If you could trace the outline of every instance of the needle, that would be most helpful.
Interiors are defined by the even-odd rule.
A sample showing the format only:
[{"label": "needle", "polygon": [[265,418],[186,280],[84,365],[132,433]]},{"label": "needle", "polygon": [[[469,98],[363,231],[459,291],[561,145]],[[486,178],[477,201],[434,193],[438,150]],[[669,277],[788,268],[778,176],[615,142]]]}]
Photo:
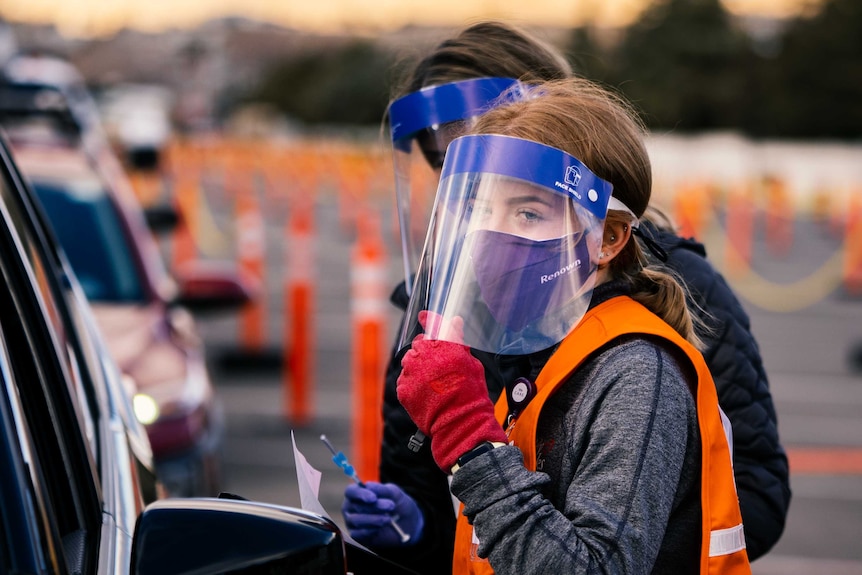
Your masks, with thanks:
[{"label": "needle", "polygon": [[[333,460],[343,471],[349,477],[361,487],[365,487],[365,484],[361,481],[352,465],[350,465],[345,455],[341,452],[336,450],[324,434],[319,437],[333,455]],[[403,543],[410,540],[410,536],[396,523],[397,515],[390,518],[390,524],[400,537]]]}]

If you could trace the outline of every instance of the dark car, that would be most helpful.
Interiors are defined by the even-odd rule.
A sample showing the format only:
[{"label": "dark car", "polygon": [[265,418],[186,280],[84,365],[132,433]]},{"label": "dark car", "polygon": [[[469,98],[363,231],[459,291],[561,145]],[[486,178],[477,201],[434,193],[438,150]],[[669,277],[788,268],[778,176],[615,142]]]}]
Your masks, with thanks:
[{"label": "dark car", "polygon": [[110,561],[118,549],[128,555],[136,518],[146,505],[159,497],[147,435],[133,413],[131,399],[106,348],[84,296],[64,257],[54,246],[51,233],[12,165],[5,145],[0,148],[0,265],[4,281],[0,285],[0,412],[2,416],[2,442],[0,446],[0,515],[0,573],[38,573],[113,572],[109,565],[97,568],[99,561]]},{"label": "dark car", "polygon": [[332,574],[408,573],[345,541],[336,524],[325,518],[297,509],[243,500],[235,496],[193,499],[159,499],[161,491],[154,474],[148,437],[133,414],[132,398],[102,338],[89,304],[37,200],[14,164],[4,138],[0,137],[0,324],[0,574],[37,573],[52,574],[149,575],[238,573]]},{"label": "dark car", "polygon": [[223,428],[221,409],[206,365],[205,350],[190,310],[236,309],[249,300],[252,288],[244,283],[234,269],[211,265],[191,267],[168,274],[144,213],[117,158],[103,136],[97,110],[75,68],[57,58],[19,56],[6,65],[0,85],[0,122],[6,130],[19,168],[31,182],[89,301],[112,355],[135,392],[134,406],[150,437],[158,477],[172,496],[213,496],[220,491],[220,451]]},{"label": "dark car", "polygon": [[134,387],[136,413],[146,427],[153,450],[157,474],[171,496],[215,496],[219,491],[220,448],[223,434],[223,418],[206,363],[205,350],[194,321],[186,306],[213,308],[220,304],[230,308],[246,303],[250,295],[234,272],[186,269],[178,283],[167,273],[157,246],[147,226],[139,205],[119,173],[110,178],[83,149],[60,145],[35,144],[24,141],[13,144],[13,154],[20,169],[32,185],[86,295],[111,354]]},{"label": "dark car", "polygon": [[14,108],[17,112],[27,114],[35,112],[41,115],[46,112],[50,114],[53,121],[63,124],[66,129],[74,130],[88,148],[104,147],[108,141],[102,126],[98,108],[78,70],[64,59],[44,54],[16,54],[3,64],[1,74],[5,88],[0,91],[0,98],[4,103],[4,108]]}]

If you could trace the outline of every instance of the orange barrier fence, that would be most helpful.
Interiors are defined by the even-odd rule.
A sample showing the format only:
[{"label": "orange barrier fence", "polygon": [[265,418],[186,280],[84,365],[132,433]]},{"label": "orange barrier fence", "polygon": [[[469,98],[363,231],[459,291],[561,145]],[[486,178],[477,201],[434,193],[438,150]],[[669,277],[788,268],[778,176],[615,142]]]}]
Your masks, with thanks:
[{"label": "orange barrier fence", "polygon": [[386,256],[381,236],[379,219],[365,210],[357,219],[357,241],[352,252],[351,279],[351,296],[353,335],[352,349],[354,418],[353,427],[353,459],[359,476],[371,480],[377,480],[382,431],[381,410],[387,351],[385,327],[387,299]]},{"label": "orange barrier fence", "polygon": [[[220,170],[201,171],[201,166],[227,165],[241,182],[223,194],[224,202],[211,204],[218,210],[236,202],[237,255],[241,271],[263,283],[265,241],[260,202],[263,197],[267,211],[272,211],[274,202],[293,202],[282,193],[301,179],[338,201],[338,223],[344,236],[355,234],[361,214],[385,194],[393,220],[384,219],[385,244],[395,250],[399,242],[399,225],[404,224],[420,238],[427,223],[415,208],[416,221],[399,222],[395,214],[391,159],[388,154],[376,154],[368,142],[348,142],[326,138],[274,143],[259,140],[199,142],[185,141],[172,147],[168,156],[169,173],[174,173],[172,193],[190,228],[178,231],[172,248],[175,263],[206,255],[208,243],[206,231],[215,229],[205,216],[195,216],[194,202],[214,201],[210,188],[204,195],[200,173],[218,175]],[[785,255],[794,248],[794,234],[807,230],[794,205],[813,197],[810,213],[815,221],[828,227],[828,241],[834,240],[834,263],[827,270],[831,290],[845,286],[847,293],[862,294],[862,224],[847,203],[850,182],[817,179],[810,190],[800,189],[805,183],[781,171],[773,170],[772,174],[751,174],[744,180],[707,180],[692,176],[686,180],[668,180],[668,209],[681,228],[681,236],[693,236],[707,244],[710,254],[729,280],[752,281],[761,271],[774,269],[752,261],[754,247],[765,248],[768,256]],[[267,333],[266,290],[240,314],[240,346],[256,350],[263,346]],[[425,172],[411,173],[411,204],[418,208],[424,195],[431,198],[436,188],[436,177]],[[313,308],[312,295],[301,285],[285,286],[284,303],[297,308]],[[254,179],[260,171],[276,174],[290,184],[266,188],[267,196],[254,192]],[[284,320],[292,338],[300,338],[302,317],[293,312]],[[293,364],[291,378],[304,379],[305,367],[297,355],[284,363]],[[292,396],[290,409],[302,409]],[[199,166],[194,176],[188,174],[190,166]],[[188,233],[198,227],[204,237]],[[291,418],[303,418],[302,411],[292,414]],[[140,188],[140,198],[152,194]]]},{"label": "orange barrier fence", "polygon": [[285,313],[284,356],[287,360],[283,368],[283,413],[294,425],[303,426],[309,422],[312,410],[314,341],[313,316],[314,306],[314,295],[312,289],[315,275],[313,230],[314,226],[313,202],[307,197],[296,197],[285,227],[285,244],[284,263],[285,267],[284,306]]}]

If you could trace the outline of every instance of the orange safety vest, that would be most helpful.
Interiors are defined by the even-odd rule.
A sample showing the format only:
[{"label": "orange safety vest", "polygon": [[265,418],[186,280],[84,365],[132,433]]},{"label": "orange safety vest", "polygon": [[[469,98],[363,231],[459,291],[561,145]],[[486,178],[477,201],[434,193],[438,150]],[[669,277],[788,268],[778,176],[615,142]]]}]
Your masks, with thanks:
[{"label": "orange safety vest", "polygon": [[[536,465],[536,431],[540,413],[545,402],[588,356],[620,335],[637,333],[662,337],[676,345],[686,353],[696,369],[698,378],[696,401],[702,450],[702,540],[700,575],[750,575],[751,571],[745,547],[744,536],[728,441],[723,427],[714,383],[702,355],[671,327],[640,304],[625,295],[606,301],[590,310],[572,332],[566,337],[539,374],[536,382],[537,394],[518,417],[510,431],[509,440],[522,450],[526,468],[534,472]],[[487,560],[471,560],[471,552],[475,555],[472,528],[462,511],[458,513],[452,574],[492,574],[493,570]],[[495,406],[497,420],[503,425],[509,413],[505,392]]]}]

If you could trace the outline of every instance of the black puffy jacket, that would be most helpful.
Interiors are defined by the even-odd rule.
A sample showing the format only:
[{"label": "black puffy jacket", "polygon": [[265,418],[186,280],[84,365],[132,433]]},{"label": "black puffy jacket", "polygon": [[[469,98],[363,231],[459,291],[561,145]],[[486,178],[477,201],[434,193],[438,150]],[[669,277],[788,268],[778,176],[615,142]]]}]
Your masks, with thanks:
[{"label": "black puffy jacket", "polygon": [[724,278],[707,260],[704,246],[692,239],[685,239],[644,222],[640,229],[658,243],[668,254],[666,265],[678,274],[687,286],[695,304],[692,308],[710,329],[700,334],[705,344],[703,354],[715,382],[720,406],[731,421],[733,432],[733,463],[745,532],[748,555],[753,560],[765,554],[778,540],[783,532],[791,495],[787,457],[779,439],[776,414],[758,345],[751,332],[749,317]]},{"label": "black puffy jacket", "polygon": [[[704,355],[715,381],[720,404],[733,425],[734,468],[744,525],[749,558],[753,560],[765,554],[778,540],[783,531],[790,500],[788,460],[779,440],[776,414],[757,343],[750,330],[750,319],[723,277],[707,260],[704,246],[690,239],[684,239],[645,223],[640,228],[669,253],[666,265],[679,274],[687,285],[695,304],[693,311],[706,310],[701,316],[709,330],[700,334],[706,345]],[[380,481],[396,483],[415,499],[425,514],[425,534],[415,545],[401,549],[379,550],[380,554],[421,573],[434,574],[450,573],[454,540],[455,517],[446,476],[435,464],[427,442],[417,454],[409,450],[408,441],[417,428],[397,399],[396,383],[400,370],[400,358],[393,355],[387,370],[383,405],[384,427],[380,469]],[[487,378],[489,394],[494,402],[501,392],[505,376]],[[407,297],[402,283],[393,294],[391,300],[399,308],[406,309]],[[485,365],[489,365],[491,358],[473,352]],[[511,365],[509,372],[518,373],[524,366]],[[486,369],[486,374],[498,373],[498,369]]]}]

